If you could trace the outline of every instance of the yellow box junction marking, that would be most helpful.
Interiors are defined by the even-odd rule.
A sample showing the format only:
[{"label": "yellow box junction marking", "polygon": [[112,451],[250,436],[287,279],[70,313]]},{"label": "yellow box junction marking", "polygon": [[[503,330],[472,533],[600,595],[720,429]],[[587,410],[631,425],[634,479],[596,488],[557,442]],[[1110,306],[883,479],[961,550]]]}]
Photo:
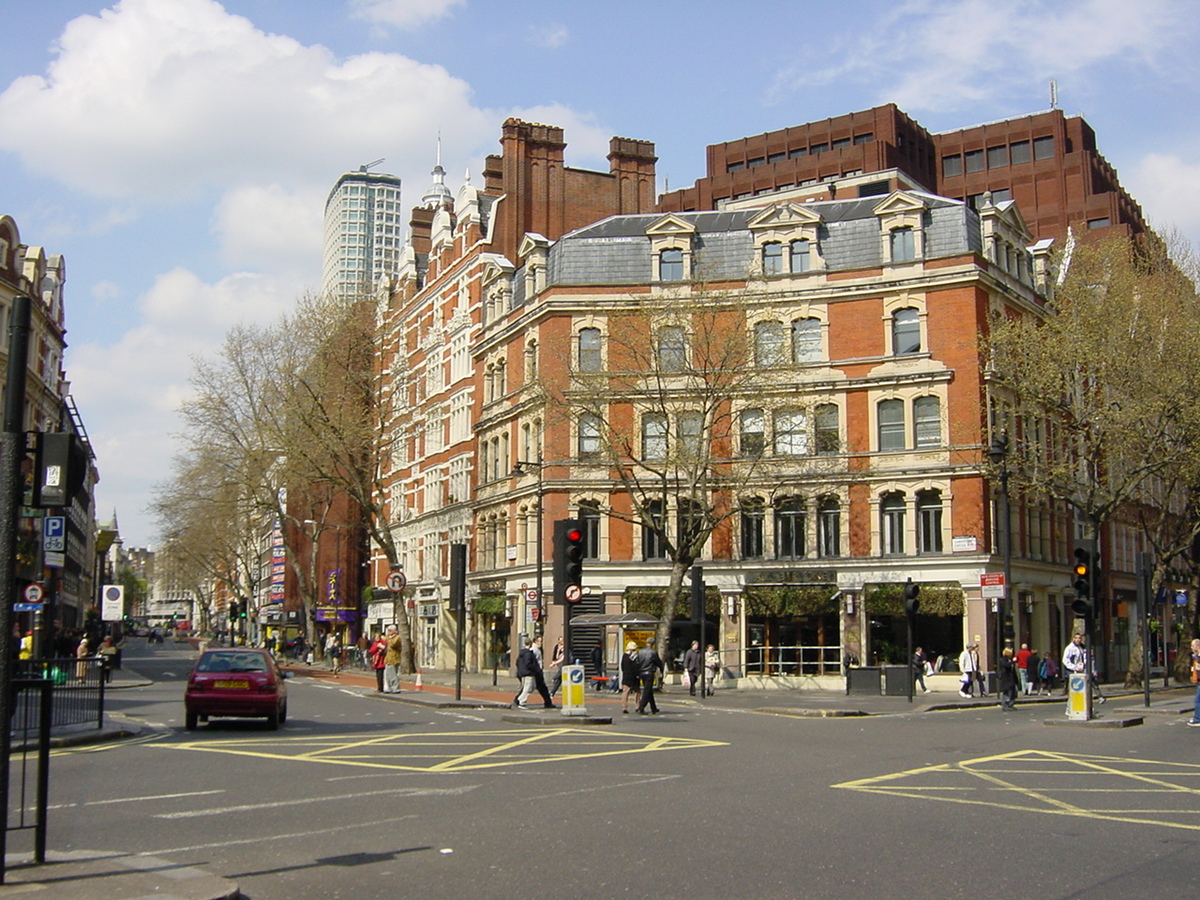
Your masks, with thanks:
[{"label": "yellow box junction marking", "polygon": [[1200,831],[1200,764],[1027,750],[925,767],[880,776],[843,782],[832,787],[878,794],[993,807],[1044,814],[1082,817],[1123,823],[1150,824]]},{"label": "yellow box junction marking", "polygon": [[156,749],[198,751],[302,762],[429,773],[466,771],[516,765],[542,764],[619,755],[725,746],[725,742],[604,732],[589,729],[565,727],[556,729],[486,731],[474,732],[400,734],[392,732],[372,737],[349,740],[338,736],[249,739],[205,740],[155,745]]}]

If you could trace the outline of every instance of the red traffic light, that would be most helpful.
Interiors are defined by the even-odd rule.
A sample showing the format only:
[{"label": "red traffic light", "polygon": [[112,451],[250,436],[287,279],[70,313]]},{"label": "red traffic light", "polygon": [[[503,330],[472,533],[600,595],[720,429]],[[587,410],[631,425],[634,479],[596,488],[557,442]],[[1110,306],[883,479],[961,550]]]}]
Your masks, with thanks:
[{"label": "red traffic light", "polygon": [[582,541],[583,537],[582,531],[578,529],[570,529],[567,533],[567,540],[574,543]]}]

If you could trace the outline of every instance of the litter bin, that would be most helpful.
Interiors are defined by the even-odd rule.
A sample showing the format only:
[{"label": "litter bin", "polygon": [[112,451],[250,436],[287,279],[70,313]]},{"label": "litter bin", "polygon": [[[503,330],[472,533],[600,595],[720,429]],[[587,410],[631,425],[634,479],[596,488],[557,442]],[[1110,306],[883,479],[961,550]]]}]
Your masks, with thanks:
[{"label": "litter bin", "polygon": [[912,670],[910,666],[900,665],[888,665],[883,668],[884,694],[888,696],[908,696],[909,690],[909,683],[912,679],[911,674]]},{"label": "litter bin", "polygon": [[868,694],[879,695],[881,688],[881,667],[851,667],[846,669],[846,694]]}]

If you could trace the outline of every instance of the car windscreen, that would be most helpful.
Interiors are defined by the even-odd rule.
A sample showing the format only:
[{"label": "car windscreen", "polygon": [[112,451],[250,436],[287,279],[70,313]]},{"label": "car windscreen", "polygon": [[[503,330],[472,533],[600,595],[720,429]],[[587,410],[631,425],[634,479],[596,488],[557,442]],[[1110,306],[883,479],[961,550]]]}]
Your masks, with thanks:
[{"label": "car windscreen", "polygon": [[198,672],[224,672],[259,673],[268,671],[267,665],[263,655],[257,654],[220,653],[210,653],[202,657],[197,667]]}]

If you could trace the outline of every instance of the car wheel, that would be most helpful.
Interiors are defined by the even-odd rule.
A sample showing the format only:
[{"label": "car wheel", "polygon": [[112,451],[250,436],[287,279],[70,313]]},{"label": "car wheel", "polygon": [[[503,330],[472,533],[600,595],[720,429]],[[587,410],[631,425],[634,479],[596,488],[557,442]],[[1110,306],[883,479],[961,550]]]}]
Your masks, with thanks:
[{"label": "car wheel", "polygon": [[281,724],[287,721],[287,705],[286,701],[281,707],[279,713],[279,721]]},{"label": "car wheel", "polygon": [[278,730],[281,720],[279,709],[275,709],[269,714],[267,718],[269,728],[273,730]]},{"label": "car wheel", "polygon": [[198,722],[198,714],[192,711],[187,711],[185,715],[185,729],[191,731],[196,730]]}]

